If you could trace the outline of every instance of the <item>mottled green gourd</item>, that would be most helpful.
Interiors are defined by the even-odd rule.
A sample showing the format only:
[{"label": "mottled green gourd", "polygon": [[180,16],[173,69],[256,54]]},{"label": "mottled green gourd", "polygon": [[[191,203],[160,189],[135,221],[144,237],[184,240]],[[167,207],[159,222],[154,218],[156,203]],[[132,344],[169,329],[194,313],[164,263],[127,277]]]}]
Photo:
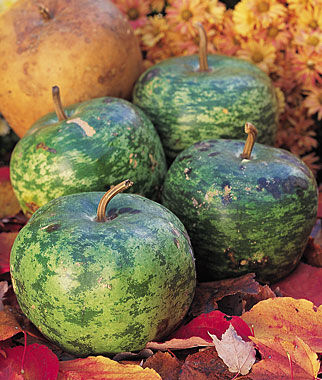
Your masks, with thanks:
[{"label": "mottled green gourd", "polygon": [[252,149],[256,134],[253,127],[247,123],[248,138],[246,144],[242,140],[210,139],[194,144],[178,155],[168,171],[164,184],[162,196],[162,203],[179,217],[187,229],[195,252],[198,279],[203,282],[238,276],[254,271],[258,280],[262,282],[274,282],[284,277],[292,271],[299,262],[316,218],[317,210],[317,184],[311,171],[300,159],[288,151],[256,143]]},{"label": "mottled green gourd", "polygon": [[166,164],[164,152],[157,132],[148,117],[137,107],[125,100],[109,97],[94,99],[68,107],[64,110],[61,105],[58,89],[55,85],[53,90],[56,112],[47,115],[34,124],[16,146],[12,154],[10,165],[11,181],[16,195],[24,213],[30,216],[35,210],[52,199],[64,195],[87,191],[106,191],[110,186],[120,182],[125,176],[129,176],[136,182],[131,191],[156,200],[166,172]]},{"label": "mottled green gourd", "polygon": [[19,233],[12,248],[10,266],[14,290],[22,310],[44,335],[66,351],[82,356],[140,350],[149,341],[164,337],[177,327],[187,312],[193,298],[196,282],[195,264],[189,238],[183,225],[175,215],[160,204],[136,194],[117,194],[132,185],[131,181],[126,180],[108,191],[105,195],[100,192],[81,193],[64,196],[51,201],[35,212],[27,224]]},{"label": "mottled green gourd", "polygon": [[216,138],[243,138],[243,126],[246,120],[252,122],[258,128],[258,142],[270,145],[274,145],[277,126],[278,112],[278,104],[275,89],[268,75],[255,65],[244,60],[233,57],[206,53],[206,36],[203,29],[199,24],[200,42],[200,51],[199,55],[184,56],[167,59],[147,69],[140,77],[134,86],[133,95],[133,103],[139,106],[148,116],[156,127],[161,139],[168,161],[172,161],[182,150],[199,141]]}]

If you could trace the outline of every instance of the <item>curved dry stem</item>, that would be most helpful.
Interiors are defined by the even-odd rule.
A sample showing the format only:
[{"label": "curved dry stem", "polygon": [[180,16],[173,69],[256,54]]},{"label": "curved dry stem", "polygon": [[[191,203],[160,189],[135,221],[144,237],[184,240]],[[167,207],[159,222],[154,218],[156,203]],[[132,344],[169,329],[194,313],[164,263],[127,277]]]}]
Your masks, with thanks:
[{"label": "curved dry stem", "polygon": [[100,222],[104,222],[106,219],[106,215],[105,217],[106,212],[106,208],[111,199],[116,195],[121,192],[127,189],[133,185],[133,182],[128,179],[111,188],[104,194],[99,203],[97,210],[97,214],[96,221]]},{"label": "curved dry stem", "polygon": [[199,37],[199,71],[209,71],[207,56],[208,51],[207,50],[207,35],[203,26],[200,22],[196,22],[196,28],[198,29]]},{"label": "curved dry stem", "polygon": [[248,136],[247,137],[243,151],[242,155],[240,156],[244,159],[250,159],[252,151],[254,145],[256,140],[257,134],[258,133],[256,127],[252,124],[248,122],[246,122],[245,127],[245,134],[246,132]]},{"label": "curved dry stem", "polygon": [[67,118],[67,117],[62,106],[61,100],[59,87],[57,86],[53,86],[52,89],[52,95],[56,114],[59,121],[66,120]]}]

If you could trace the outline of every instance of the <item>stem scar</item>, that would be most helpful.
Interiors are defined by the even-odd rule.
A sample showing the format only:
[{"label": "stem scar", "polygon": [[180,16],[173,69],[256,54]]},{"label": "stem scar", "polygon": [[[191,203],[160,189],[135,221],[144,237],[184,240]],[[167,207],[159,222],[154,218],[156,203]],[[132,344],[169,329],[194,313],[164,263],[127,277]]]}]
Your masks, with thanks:
[{"label": "stem scar", "polygon": [[74,123],[80,126],[85,133],[85,135],[90,137],[94,135],[96,132],[96,130],[92,127],[85,121],[79,118],[77,118],[69,120],[66,122],[67,124]]}]

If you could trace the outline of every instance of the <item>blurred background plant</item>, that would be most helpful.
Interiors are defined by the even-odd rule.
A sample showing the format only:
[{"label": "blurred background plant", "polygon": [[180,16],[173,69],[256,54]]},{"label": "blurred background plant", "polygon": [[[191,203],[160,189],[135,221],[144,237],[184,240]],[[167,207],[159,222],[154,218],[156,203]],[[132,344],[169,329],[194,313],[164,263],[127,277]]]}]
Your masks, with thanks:
[{"label": "blurred background plant", "polygon": [[280,106],[279,126],[275,145],[289,150],[301,157],[319,178],[321,171],[321,151],[322,101],[322,0],[243,0],[239,1],[197,0],[113,0],[116,5],[128,18],[138,36],[145,61],[146,68],[162,60],[175,56],[198,53],[198,37],[195,22],[201,22],[208,34],[208,52],[239,57],[257,65],[270,76],[276,88]]}]

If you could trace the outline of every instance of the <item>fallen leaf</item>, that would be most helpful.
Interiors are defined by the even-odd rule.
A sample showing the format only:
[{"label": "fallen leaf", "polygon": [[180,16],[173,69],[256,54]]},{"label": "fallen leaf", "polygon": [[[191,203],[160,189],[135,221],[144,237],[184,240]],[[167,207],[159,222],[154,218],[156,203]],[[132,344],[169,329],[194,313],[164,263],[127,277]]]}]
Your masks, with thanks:
[{"label": "fallen leaf", "polygon": [[307,264],[318,267],[322,267],[322,249],[320,245],[316,243],[314,238],[310,237],[307,245],[303,254],[303,258]]},{"label": "fallen leaf", "polygon": [[113,360],[118,362],[130,360],[132,361],[134,360],[141,361],[142,359],[146,359],[153,355],[154,354],[152,350],[148,349],[142,349],[141,351],[137,352],[122,352],[117,354],[112,358]]},{"label": "fallen leaf", "polygon": [[57,357],[45,346],[35,344],[24,347],[19,346],[12,348],[5,348],[4,350],[7,357],[0,356],[0,379],[11,379],[16,380],[20,379],[33,380],[56,380],[59,367],[59,363]]},{"label": "fallen leaf", "polygon": [[11,217],[7,217],[3,218],[0,219],[0,232],[17,232],[27,223],[28,219],[22,212],[19,212],[19,213]]},{"label": "fallen leaf", "polygon": [[310,301],[303,299],[298,300],[290,297],[278,297],[261,301],[254,306],[250,311],[244,313],[241,317],[252,329],[256,339],[269,338],[277,336],[284,340],[292,340],[295,335],[307,343],[314,352],[322,352],[322,305],[318,308]]},{"label": "fallen leaf", "polygon": [[214,344],[213,343],[199,337],[194,336],[194,337],[187,338],[183,339],[178,339],[174,338],[168,341],[162,342],[156,342],[152,341],[147,343],[145,347],[146,348],[154,350],[166,351],[169,350],[181,350],[193,348],[198,347],[214,346]]},{"label": "fallen leaf", "polygon": [[284,341],[278,337],[266,339],[260,339],[253,337],[251,338],[262,355],[262,360],[254,365],[250,374],[250,378],[255,380],[262,379],[278,380],[287,379],[305,380],[316,379],[319,371],[320,365],[317,354],[311,350],[309,346],[302,340],[298,337],[294,337],[291,341]]},{"label": "fallen leaf", "polygon": [[256,354],[254,346],[252,342],[245,342],[236,332],[236,331],[231,323],[226,332],[222,336],[220,340],[216,336],[209,333],[215,345],[218,355],[224,362],[228,367],[229,371],[234,373],[236,372],[244,375],[248,374],[256,359]]},{"label": "fallen leaf", "polygon": [[162,380],[178,380],[180,371],[182,364],[176,357],[167,352],[161,352],[159,351],[152,356],[146,360],[142,367],[145,368],[152,368],[161,376]]},{"label": "fallen leaf", "polygon": [[275,292],[267,285],[260,285],[260,288],[258,293],[253,295],[249,294],[250,295],[245,295],[244,302],[245,302],[244,307],[245,311],[247,311],[251,309],[254,305],[263,300],[271,298],[275,298],[276,296]]},{"label": "fallen leaf", "polygon": [[319,193],[318,202],[318,207],[317,216],[318,218],[322,218],[322,192],[320,189]]},{"label": "fallen leaf", "polygon": [[23,331],[20,326],[14,314],[11,310],[12,310],[10,306],[5,305],[3,309],[3,310],[0,311],[0,341],[3,341],[10,338],[18,333]]},{"label": "fallen leaf", "polygon": [[182,366],[180,373],[179,380],[231,380],[232,376],[228,368],[224,363],[219,357],[216,349],[212,347],[193,354],[189,355]]},{"label": "fallen leaf", "polygon": [[[251,273],[240,277],[217,281],[198,283],[196,289],[195,296],[191,306],[191,313],[194,317],[203,313],[208,313],[217,309],[218,309],[217,301],[222,301],[221,307],[225,307],[224,299],[237,294],[247,295],[252,294],[257,294],[261,286],[254,280],[255,274]],[[231,312],[231,315],[238,315],[235,313]]]},{"label": "fallen leaf", "polygon": [[3,300],[4,296],[7,292],[9,288],[8,283],[7,281],[1,281],[0,284],[0,310],[1,312],[4,308]]},{"label": "fallen leaf", "polygon": [[137,365],[121,364],[108,358],[101,356],[91,356],[86,358],[67,361],[63,361],[59,363],[59,371],[57,380],[111,380],[113,379],[118,380],[162,380],[159,374],[152,369],[148,368],[143,369],[141,366]]},{"label": "fallen leaf", "polygon": [[209,313],[205,313],[200,315],[185,325],[181,326],[174,334],[172,334],[171,338],[181,339],[185,339],[197,336],[207,341],[207,340],[211,342],[208,332],[215,335],[220,339],[222,335],[229,327],[231,323],[237,332],[245,341],[249,341],[249,336],[253,334],[248,326],[240,317],[236,316],[228,316],[220,311],[216,310]]},{"label": "fallen leaf", "polygon": [[18,213],[21,208],[17,199],[14,193],[10,180],[10,171],[8,166],[0,167],[0,218],[7,216],[14,215]]},{"label": "fallen leaf", "polygon": [[0,233],[0,274],[5,273],[10,271],[10,255],[11,249],[18,232],[4,232]]},{"label": "fallen leaf", "polygon": [[298,299],[306,299],[312,302],[317,306],[320,306],[322,303],[322,268],[313,267],[313,266],[300,262],[296,269],[288,276],[280,281],[271,286],[274,290],[278,288],[282,295],[286,297],[292,297]]}]

